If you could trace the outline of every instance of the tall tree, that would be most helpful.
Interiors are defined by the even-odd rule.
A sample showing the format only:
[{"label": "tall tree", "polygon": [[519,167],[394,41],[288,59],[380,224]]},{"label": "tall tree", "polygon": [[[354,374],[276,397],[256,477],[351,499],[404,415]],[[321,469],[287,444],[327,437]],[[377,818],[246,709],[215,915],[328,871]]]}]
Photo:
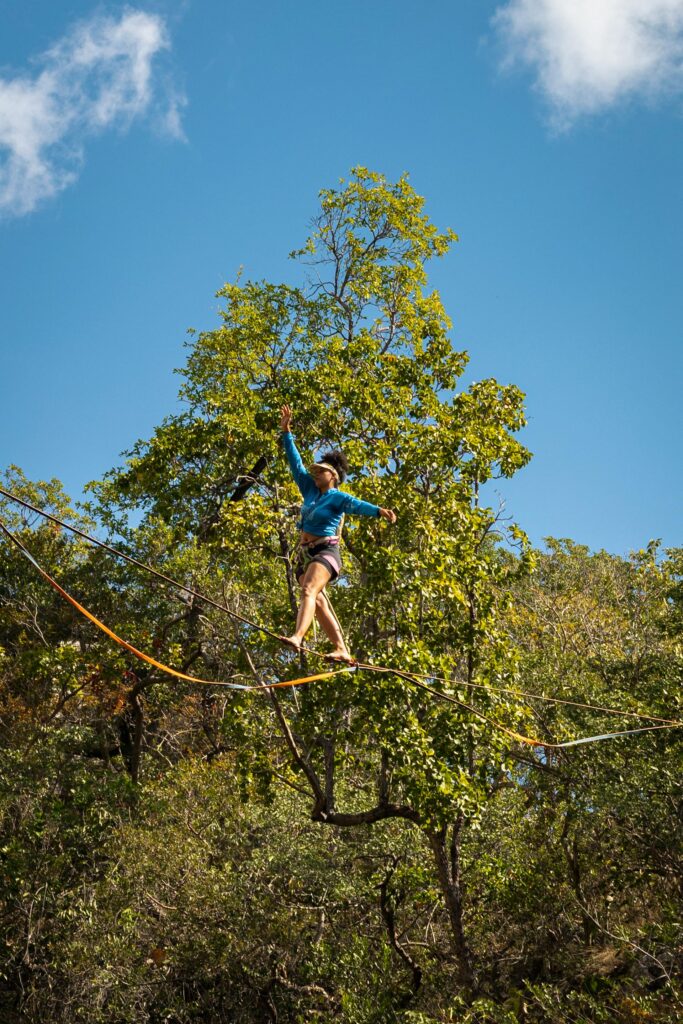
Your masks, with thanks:
[{"label": "tall tree", "polygon": [[[99,520],[123,548],[228,607],[236,619],[2,502],[1,514],[46,568],[117,632],[165,662],[217,680],[269,682],[319,668],[316,654],[300,657],[243,620],[289,632],[297,598],[292,569],[298,499],[275,434],[283,401],[295,407],[297,439],[307,457],[326,445],[342,446],[352,462],[354,494],[397,509],[397,526],[366,519],[346,523],[345,574],[332,596],[355,653],[374,663],[427,674],[433,693],[398,674],[346,673],[299,690],[244,694],[185,684],[134,661],[62,602],[4,535],[0,539],[0,908],[6,941],[0,961],[0,1014],[13,1019],[135,1022],[144,1019],[273,1021],[323,1013],[351,1022],[463,1020],[463,1024],[673,1020],[680,1006],[673,983],[680,951],[680,732],[666,730],[555,754],[520,745],[494,723],[553,740],[620,728],[609,714],[512,693],[513,689],[675,718],[681,678],[681,552],[650,547],[625,559],[560,540],[538,553],[485,502],[487,480],[512,473],[530,457],[514,436],[524,422],[521,392],[490,380],[462,388],[466,355],[452,350],[446,313],[426,282],[428,261],[445,253],[455,236],[435,229],[406,179],[393,184],[359,167],[338,189],[323,192],[310,239],[292,255],[302,269],[300,286],[237,281],[222,288],[222,324],[192,339],[183,376],[184,412],[166,420],[93,490],[88,531]],[[7,488],[73,522],[76,513],[56,481],[34,486],[12,469]]]},{"label": "tall tree", "polygon": [[[292,507],[298,499],[277,449],[277,410],[285,400],[295,410],[295,431],[307,456],[319,445],[342,446],[355,470],[354,494],[397,509],[398,526],[349,521],[344,532],[348,560],[344,583],[334,596],[352,648],[366,659],[444,677],[462,699],[470,700],[472,683],[511,677],[515,656],[498,624],[510,579],[526,568],[524,535],[481,501],[481,486],[496,475],[511,476],[530,456],[514,435],[524,424],[522,391],[491,379],[458,389],[468,356],[452,349],[449,320],[437,292],[427,290],[427,263],[446,253],[456,235],[438,230],[424,214],[424,202],[403,176],[397,183],[358,167],[348,182],[321,193],[321,207],[308,240],[291,255],[305,268],[301,286],[239,280],[222,288],[222,326],[192,339],[181,393],[187,407],[134,447],[125,465],[96,488],[99,515],[122,528],[121,509],[143,510],[145,525],[162,522],[171,530],[173,549],[201,549],[212,574],[213,593],[223,594],[242,610],[284,630],[294,608]],[[491,780],[513,754],[509,740],[477,718],[394,677],[360,673],[307,692],[302,699],[270,697],[270,707],[234,701],[235,723],[224,722],[224,743],[245,742],[245,766],[257,761],[268,715],[276,727],[282,747],[277,771],[310,788],[313,818],[330,826],[351,827],[396,816],[423,831],[441,886],[463,984],[473,987],[476,973],[464,928],[460,854],[463,831],[491,792]],[[290,656],[268,640],[234,633],[242,665],[263,683],[290,670]],[[489,690],[479,702],[490,716],[519,725],[525,712]],[[245,502],[228,501],[240,478],[264,454],[270,462]],[[523,549],[521,562],[501,560],[494,540],[503,532]],[[226,625],[207,612],[204,627],[226,638]]]}]

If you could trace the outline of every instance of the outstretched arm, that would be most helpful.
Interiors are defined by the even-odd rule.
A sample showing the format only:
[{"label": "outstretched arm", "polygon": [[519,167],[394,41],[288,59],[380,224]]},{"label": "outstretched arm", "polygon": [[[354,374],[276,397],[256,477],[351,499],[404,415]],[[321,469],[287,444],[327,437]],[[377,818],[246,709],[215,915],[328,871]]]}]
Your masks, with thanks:
[{"label": "outstretched arm", "polygon": [[363,501],[348,494],[344,494],[343,507],[343,511],[349,514],[383,518],[392,523],[396,523],[396,517],[395,511],[377,506],[369,502]]}]

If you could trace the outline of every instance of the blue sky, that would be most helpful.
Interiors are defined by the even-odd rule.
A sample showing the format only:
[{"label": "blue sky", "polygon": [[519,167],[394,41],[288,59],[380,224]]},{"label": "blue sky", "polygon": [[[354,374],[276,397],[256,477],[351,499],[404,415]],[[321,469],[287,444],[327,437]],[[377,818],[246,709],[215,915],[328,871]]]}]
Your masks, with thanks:
[{"label": "blue sky", "polygon": [[0,0],[0,247],[1,463],[18,463],[32,479],[59,477],[73,495],[119,461],[119,455],[174,410],[187,328],[210,329],[218,323],[216,290],[241,267],[253,278],[292,279],[287,253],[304,239],[320,188],[332,186],[358,163],[395,178],[406,170],[437,225],[457,230],[461,242],[430,273],[454,322],[453,343],[471,354],[466,381],[492,376],[526,391],[529,425],[522,438],[535,454],[529,467],[498,487],[509,511],[537,543],[551,534],[622,554],[660,536],[667,545],[681,544],[681,422],[683,190],[683,0],[500,0],[297,2],[166,0],[131,5]]}]

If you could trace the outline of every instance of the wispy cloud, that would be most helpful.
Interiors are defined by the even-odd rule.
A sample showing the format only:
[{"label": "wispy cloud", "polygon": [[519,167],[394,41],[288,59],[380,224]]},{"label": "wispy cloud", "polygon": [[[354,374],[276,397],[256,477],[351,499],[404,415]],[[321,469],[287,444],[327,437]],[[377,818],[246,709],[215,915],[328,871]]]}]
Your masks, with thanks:
[{"label": "wispy cloud", "polygon": [[77,25],[35,61],[36,73],[0,78],[0,213],[17,216],[31,211],[42,201],[57,194],[76,179],[83,160],[85,139],[113,127],[124,129],[143,115],[153,116],[160,129],[182,139],[180,112],[185,99],[159,82],[154,59],[169,46],[168,34],[161,17],[130,8],[117,19],[99,16]]},{"label": "wispy cloud", "polygon": [[650,98],[683,90],[683,0],[510,0],[495,11],[494,24],[504,42],[507,65],[524,64],[535,70],[537,86],[548,101],[555,127],[565,128],[582,115],[600,112],[625,99],[640,95]]}]

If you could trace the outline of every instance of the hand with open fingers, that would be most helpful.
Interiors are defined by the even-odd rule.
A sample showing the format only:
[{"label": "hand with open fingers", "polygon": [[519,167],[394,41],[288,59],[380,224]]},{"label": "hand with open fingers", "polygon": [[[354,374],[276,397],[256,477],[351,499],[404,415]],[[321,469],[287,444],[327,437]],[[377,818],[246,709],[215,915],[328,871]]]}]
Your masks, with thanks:
[{"label": "hand with open fingers", "polygon": [[281,432],[289,432],[291,428],[292,412],[290,406],[285,403],[281,408]]},{"label": "hand with open fingers", "polygon": [[389,523],[393,524],[396,522],[397,518],[396,514],[393,510],[384,508],[380,508],[379,513],[380,517],[386,519]]}]

